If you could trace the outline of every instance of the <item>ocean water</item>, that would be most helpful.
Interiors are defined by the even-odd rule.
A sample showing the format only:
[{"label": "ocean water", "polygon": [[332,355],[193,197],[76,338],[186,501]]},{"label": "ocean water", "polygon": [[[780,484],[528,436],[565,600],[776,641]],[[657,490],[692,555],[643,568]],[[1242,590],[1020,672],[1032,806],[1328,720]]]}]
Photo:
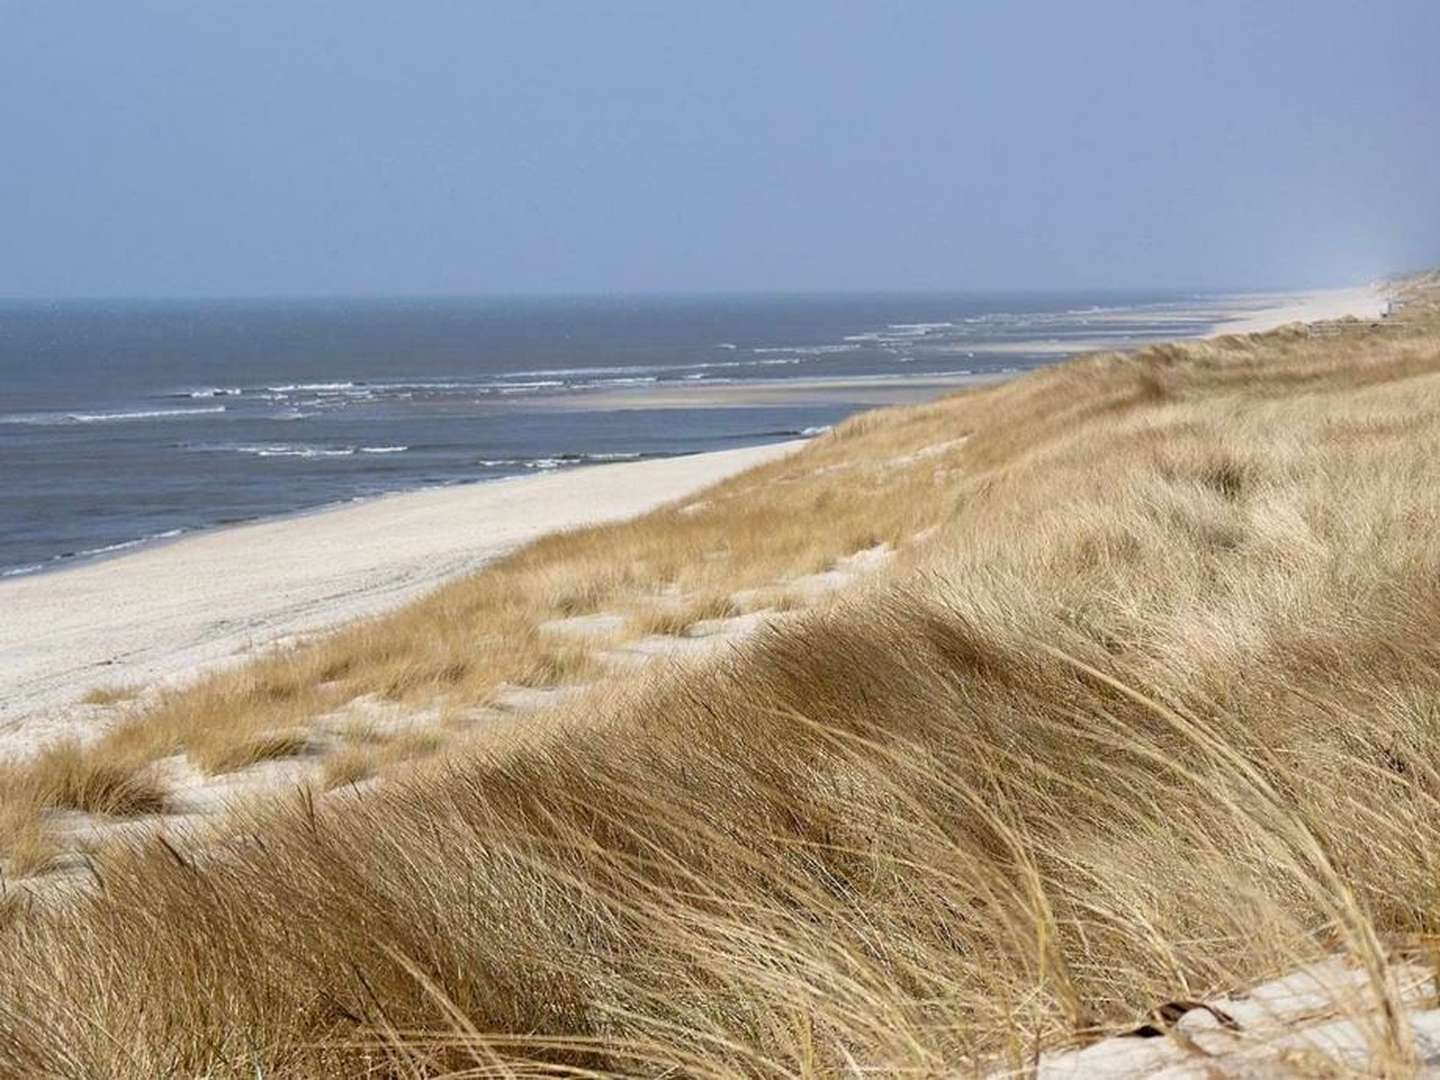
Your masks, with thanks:
[{"label": "ocean water", "polygon": [[[1227,299],[1143,295],[979,295],[622,299],[0,303],[0,576],[40,572],[189,531],[306,509],[391,491],[753,444],[822,431],[859,407],[831,402],[760,407],[644,408],[648,389],[684,384],[1023,370],[1096,345],[1204,333],[1233,305]],[[586,402],[620,387],[635,399],[623,411]]]}]

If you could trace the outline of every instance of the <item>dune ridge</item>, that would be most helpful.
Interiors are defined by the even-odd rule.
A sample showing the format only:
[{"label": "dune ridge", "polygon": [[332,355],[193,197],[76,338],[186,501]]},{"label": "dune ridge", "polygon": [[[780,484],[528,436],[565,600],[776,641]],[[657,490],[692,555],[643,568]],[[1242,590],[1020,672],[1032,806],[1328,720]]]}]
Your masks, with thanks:
[{"label": "dune ridge", "polygon": [[[11,788],[69,777],[114,795],[178,741],[200,715],[259,737],[371,694],[408,709],[491,709],[515,662],[540,686],[589,685],[528,715],[522,740],[483,711],[445,748],[372,791],[348,786],[253,804],[201,845],[141,833],[86,856],[86,881],[58,896],[11,888],[0,936],[0,1066],[8,1075],[818,1075],[1007,1073],[1057,1065],[1050,1052],[1133,1029],[1163,1003],[1237,991],[1305,964],[1339,963],[1369,991],[1356,1013],[1361,1068],[1399,1075],[1421,1069],[1406,964],[1433,971],[1440,776],[1433,739],[1440,537],[1440,278],[1406,282],[1398,315],[1089,357],[921,406],[864,413],[791,455],[637,521],[544,539],[410,609],[136,707],[128,742],[99,743]],[[738,617],[731,605],[765,615],[743,637],[609,681],[597,672],[614,646]],[[572,630],[494,652],[501,617],[564,623]],[[1326,1065],[1325,1048],[1301,1047],[1279,1065]],[[850,574],[847,588],[820,590],[829,573]]]}]

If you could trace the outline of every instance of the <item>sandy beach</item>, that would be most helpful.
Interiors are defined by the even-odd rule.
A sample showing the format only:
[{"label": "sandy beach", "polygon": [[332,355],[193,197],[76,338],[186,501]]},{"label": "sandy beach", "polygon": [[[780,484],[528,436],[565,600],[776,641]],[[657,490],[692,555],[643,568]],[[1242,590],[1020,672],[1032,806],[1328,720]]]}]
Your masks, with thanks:
[{"label": "sandy beach", "polygon": [[1386,310],[1390,294],[1382,283],[1360,286],[1295,293],[1261,294],[1245,298],[1260,305],[1257,310],[1237,314],[1236,318],[1221,325],[1210,335],[1258,333],[1296,322],[1308,323],[1352,317],[1364,320],[1379,318]]},{"label": "sandy beach", "polygon": [[[20,752],[77,722],[70,707],[94,687],[178,680],[244,656],[247,651],[384,610],[547,532],[629,517],[793,450],[799,442],[599,467],[380,497],[353,505],[249,525],[219,529],[88,565],[0,583],[0,755]],[[760,384],[614,391],[587,400],[595,408],[759,405],[806,400],[883,406],[924,400],[996,377],[959,375],[796,380]],[[1215,333],[1257,333],[1289,322],[1379,315],[1385,301],[1384,291],[1370,286],[1299,294],[1237,297],[1236,316]]]},{"label": "sandy beach", "polygon": [[802,444],[793,441],[737,450],[612,465],[380,497],[336,509],[216,530],[101,562],[0,584],[0,755],[11,755],[70,725],[65,709],[93,687],[178,679],[293,635],[314,631],[392,607],[544,533],[633,516],[786,453]]}]

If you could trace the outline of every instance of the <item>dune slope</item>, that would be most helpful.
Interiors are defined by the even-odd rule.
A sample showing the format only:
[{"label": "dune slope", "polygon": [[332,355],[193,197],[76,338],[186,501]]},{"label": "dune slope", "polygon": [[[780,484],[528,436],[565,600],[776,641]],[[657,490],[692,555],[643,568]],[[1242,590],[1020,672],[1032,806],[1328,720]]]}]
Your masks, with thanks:
[{"label": "dune slope", "polygon": [[[621,553],[634,566],[681,537],[686,551],[794,549],[744,580],[731,562],[691,586],[759,587],[799,568],[803,532],[838,523],[818,549],[822,562],[882,541],[901,553],[860,586],[770,621],[730,648],[604,685],[532,719],[552,737],[510,745],[477,738],[371,792],[295,793],[203,847],[146,839],[95,857],[89,885],[59,897],[9,891],[0,943],[0,1067],[6,1075],[127,1076],[853,1075],[1026,1069],[1040,1051],[1135,1027],[1159,1003],[1235,989],[1326,956],[1359,972],[1381,1002],[1365,1027],[1370,1065],[1399,1073],[1418,1065],[1390,968],[1430,953],[1440,889],[1440,320],[1434,281],[1413,282],[1404,311],[1381,324],[1343,323],[1087,358],[931,404],[862,415],[799,452],[630,531],[616,526],[539,545],[477,576],[556,573]],[[434,599],[405,616],[429,620],[446,659],[465,646],[455,620],[484,610]],[[600,614],[631,578],[566,610]],[[441,693],[429,675],[395,688],[398,696]],[[286,670],[313,681],[324,666],[308,658]]]}]

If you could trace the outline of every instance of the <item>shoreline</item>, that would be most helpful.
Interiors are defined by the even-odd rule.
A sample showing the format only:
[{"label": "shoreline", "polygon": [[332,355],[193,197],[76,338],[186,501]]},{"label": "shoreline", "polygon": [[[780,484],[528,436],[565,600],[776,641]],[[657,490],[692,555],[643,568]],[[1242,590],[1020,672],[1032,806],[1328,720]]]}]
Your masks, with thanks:
[{"label": "shoreline", "polygon": [[[588,407],[615,410],[658,408],[708,408],[847,404],[865,407],[922,403],[940,395],[1009,379],[1033,369],[1033,365],[1003,371],[784,378],[728,383],[667,384],[662,387],[618,388],[592,393],[585,398]],[[1058,363],[1075,356],[1105,352],[1127,352],[1166,341],[1209,340],[1227,335],[1262,333],[1290,324],[1327,321],[1352,316],[1362,319],[1379,318],[1389,297],[1384,284],[1295,292],[1240,294],[1225,298],[1234,302],[1233,314],[1214,322],[1203,334],[1156,334],[1090,339],[1081,342],[1047,339],[985,345],[983,351],[990,356],[1010,354],[1049,357],[1046,363]],[[531,408],[567,409],[569,401],[531,402]]]},{"label": "shoreline", "polygon": [[[1211,339],[1228,334],[1263,332],[1291,322],[1310,322],[1349,316],[1376,318],[1386,305],[1385,282],[1321,290],[1206,295],[1194,297],[1198,308],[1168,313],[1171,322],[1194,322],[1202,316],[1207,332],[1167,332],[1165,321],[1146,315],[1156,325],[1152,332],[1087,335],[1082,338],[1047,337],[990,343],[982,348],[987,357],[1017,356],[1029,359],[1025,366],[976,371],[907,373],[891,372],[705,382],[668,382],[587,392],[582,400],[569,395],[526,400],[524,408],[539,412],[620,412],[646,410],[818,406],[865,408],[920,403],[938,396],[1011,378],[1034,368],[1084,354],[1132,350],[1163,341]],[[462,479],[436,483],[419,483],[234,519],[183,525],[159,533],[122,539],[99,548],[52,555],[35,562],[0,568],[0,587],[13,580],[53,575],[159,548],[211,531],[342,509],[354,503],[401,494],[515,479],[533,474],[520,472],[480,480]],[[1148,309],[1144,307],[1107,309],[1088,320],[1098,324]],[[669,456],[686,456],[709,451],[682,450]],[[790,437],[777,431],[773,439]]]},{"label": "shoreline", "polygon": [[6,612],[0,637],[0,758],[75,727],[79,698],[98,686],[177,682],[242,658],[250,651],[382,612],[548,533],[632,517],[796,450],[802,439],[749,447],[382,495],[361,502],[188,534],[164,543],[49,573],[20,576],[0,582],[0,605]]},{"label": "shoreline", "polygon": [[1384,282],[1374,282],[1367,285],[1304,291],[1295,293],[1270,293],[1254,294],[1255,298],[1273,301],[1252,312],[1221,323],[1210,333],[1203,336],[1208,339],[1228,335],[1266,332],[1288,324],[1330,321],[1350,317],[1368,321],[1383,317],[1390,299],[1390,286]]},{"label": "shoreline", "polygon": [[[268,647],[389,609],[547,533],[634,516],[799,448],[805,440],[787,440],[740,448],[393,492],[242,523],[201,529],[0,581],[0,601],[8,615],[0,632],[0,753],[75,728],[80,697],[99,686],[179,681],[243,658],[249,648]],[[865,406],[913,403],[1014,376],[1009,373],[844,377],[609,392],[586,403],[617,409],[842,402]],[[1387,298],[1382,285],[1237,297],[1236,314],[1194,340],[1269,330],[1291,322],[1378,316]],[[1126,343],[1129,349],[1168,337]]]},{"label": "shoreline", "polygon": [[[590,463],[559,470],[517,472],[485,478],[431,483],[357,495],[273,513],[266,513],[174,530],[118,543],[104,549],[54,556],[44,563],[0,572],[0,596],[8,582],[50,577],[168,547],[214,533],[324,515],[385,499],[525,480],[537,477],[640,462],[627,460],[613,463]],[[725,451],[690,451],[652,456],[641,460],[655,461],[729,452]],[[787,440],[777,439],[734,449],[752,449]],[[4,704],[0,703],[0,718]]]}]

